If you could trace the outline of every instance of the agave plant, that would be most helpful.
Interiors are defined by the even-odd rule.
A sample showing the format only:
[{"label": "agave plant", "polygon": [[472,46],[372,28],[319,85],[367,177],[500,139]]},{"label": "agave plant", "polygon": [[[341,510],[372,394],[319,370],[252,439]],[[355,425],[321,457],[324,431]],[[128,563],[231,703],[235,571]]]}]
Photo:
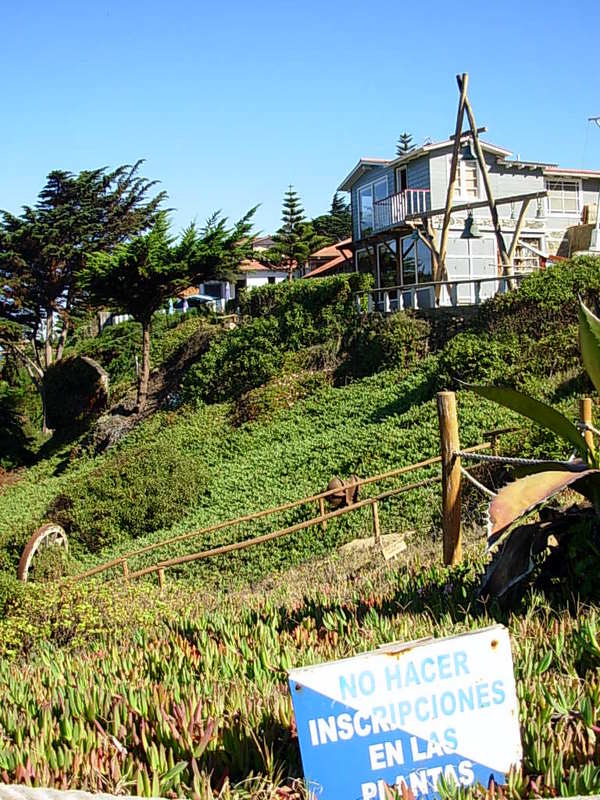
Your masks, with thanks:
[{"label": "agave plant", "polygon": [[[574,449],[569,461],[548,461],[522,467],[517,471],[518,479],[501,489],[490,503],[489,512],[488,547],[493,547],[510,528],[510,534],[504,538],[499,556],[492,563],[482,586],[482,594],[502,595],[532,571],[535,557],[546,550],[550,536],[559,537],[572,528],[575,516],[582,511],[577,507],[539,523],[511,528],[515,523],[530,512],[539,509],[564,489],[569,488],[579,493],[591,503],[595,515],[600,518],[600,451],[594,446],[593,437],[582,435],[581,427],[550,406],[512,388],[484,386],[469,386],[475,393],[515,411],[557,435]],[[579,312],[579,338],[583,364],[596,390],[600,393],[600,319],[580,301]],[[591,428],[593,435],[599,435],[595,428]]]}]

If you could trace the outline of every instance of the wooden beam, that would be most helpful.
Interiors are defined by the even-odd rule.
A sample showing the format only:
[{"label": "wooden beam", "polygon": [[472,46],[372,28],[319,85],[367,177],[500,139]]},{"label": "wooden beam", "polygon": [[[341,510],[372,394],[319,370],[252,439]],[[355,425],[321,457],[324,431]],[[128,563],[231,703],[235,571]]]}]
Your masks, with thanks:
[{"label": "wooden beam", "polygon": [[[501,259],[504,265],[505,270],[505,274],[512,275],[512,268],[509,262],[506,246],[500,225],[497,208],[492,190],[484,154],[479,139],[474,114],[468,98],[465,98],[465,111],[470,124],[475,152],[481,171],[487,199]],[[462,89],[462,80],[458,78],[460,88]]]},{"label": "wooden beam", "polygon": [[441,273],[435,276],[435,280],[441,280],[447,272],[445,262],[450,221],[452,209],[452,204],[457,173],[461,136],[467,96],[468,74],[464,73],[462,76],[458,76],[460,91],[460,96],[457,114],[454,143],[451,162],[449,180],[444,215],[439,253],[439,257],[438,268]]},{"label": "wooden beam", "polygon": [[516,247],[518,242],[518,238],[521,232],[527,209],[532,199],[526,199],[522,203],[510,248],[508,252],[508,257],[512,266]]},{"label": "wooden beam", "polygon": [[[470,130],[464,132],[460,134],[460,139],[468,138],[468,137],[472,135]],[[484,133],[488,130],[486,126],[482,126],[477,129],[477,133]],[[456,137],[455,135],[452,135],[449,137],[450,141],[454,141]]]},{"label": "wooden beam", "polygon": [[[498,198],[495,202],[496,206],[505,205],[529,199],[530,200],[547,197],[547,191],[525,193]],[[429,218],[443,215],[445,209],[439,208],[423,212],[419,212],[412,214],[406,216],[406,222],[409,224],[424,218]],[[453,206],[451,211],[457,213],[463,211],[484,207],[489,205],[487,200],[458,204]]]}]

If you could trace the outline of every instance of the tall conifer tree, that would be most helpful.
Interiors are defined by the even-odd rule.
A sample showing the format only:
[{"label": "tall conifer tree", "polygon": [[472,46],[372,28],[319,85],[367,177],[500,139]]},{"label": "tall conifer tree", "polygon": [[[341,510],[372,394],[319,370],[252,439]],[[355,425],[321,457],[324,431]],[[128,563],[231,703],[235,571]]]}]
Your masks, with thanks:
[{"label": "tall conifer tree", "polygon": [[413,138],[412,135],[404,131],[399,137],[396,147],[396,154],[399,156],[410,151],[414,146],[412,143]]}]

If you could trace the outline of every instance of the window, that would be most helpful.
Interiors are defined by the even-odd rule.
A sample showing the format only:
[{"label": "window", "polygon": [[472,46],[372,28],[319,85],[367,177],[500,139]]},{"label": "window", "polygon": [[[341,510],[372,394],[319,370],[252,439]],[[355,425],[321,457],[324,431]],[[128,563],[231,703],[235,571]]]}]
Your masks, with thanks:
[{"label": "window", "polygon": [[479,172],[477,162],[472,160],[461,160],[458,164],[454,193],[457,198],[475,199],[479,197]]},{"label": "window", "polygon": [[520,237],[519,242],[516,247],[513,261],[515,272],[529,272],[540,268],[540,256],[525,245],[527,244],[541,252],[542,245],[540,237]]},{"label": "window", "polygon": [[369,255],[366,250],[362,250],[358,252],[356,257],[357,271],[362,273],[369,274],[373,274],[373,266]]},{"label": "window", "polygon": [[268,276],[268,284],[274,284],[275,282],[275,276]]},{"label": "window", "polygon": [[560,214],[574,216],[579,215],[581,206],[580,203],[580,182],[575,180],[551,179],[553,180],[546,180],[546,188],[548,192],[547,202],[549,214]]},{"label": "window", "polygon": [[379,283],[380,287],[388,287],[397,286],[399,282],[397,278],[396,243],[393,239],[386,244],[380,244],[378,250],[379,276]]},{"label": "window", "polygon": [[[374,203],[386,198],[388,194],[387,178],[383,178],[375,182],[362,187],[358,191],[359,213],[359,227],[361,236],[368,233],[374,229],[375,225],[375,212]],[[377,227],[382,227],[379,223]]]},{"label": "window", "polygon": [[402,239],[402,263],[403,285],[407,285],[417,283],[427,283],[433,281],[431,253],[425,244],[419,240],[415,241],[412,235]]}]

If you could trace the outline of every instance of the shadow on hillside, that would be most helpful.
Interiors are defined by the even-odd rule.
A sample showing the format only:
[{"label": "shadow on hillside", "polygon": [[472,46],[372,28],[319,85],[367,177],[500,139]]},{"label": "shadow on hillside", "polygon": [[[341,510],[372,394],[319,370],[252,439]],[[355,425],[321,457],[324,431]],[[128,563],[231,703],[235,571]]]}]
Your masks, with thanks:
[{"label": "shadow on hillside", "polygon": [[430,400],[433,396],[437,388],[434,378],[429,376],[414,386],[391,403],[375,408],[369,418],[369,422],[374,423],[378,423],[382,422],[388,418],[401,415],[407,412],[411,407],[419,405]]}]

